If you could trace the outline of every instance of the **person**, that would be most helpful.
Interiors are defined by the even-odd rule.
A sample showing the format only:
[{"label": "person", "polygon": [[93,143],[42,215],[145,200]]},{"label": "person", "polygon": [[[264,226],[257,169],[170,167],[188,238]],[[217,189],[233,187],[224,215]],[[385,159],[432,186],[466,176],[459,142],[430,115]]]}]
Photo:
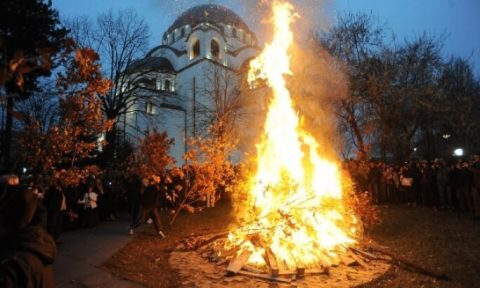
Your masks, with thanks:
[{"label": "person", "polygon": [[457,207],[459,211],[467,212],[471,212],[471,204],[469,201],[469,188],[471,184],[471,181],[473,177],[468,169],[468,163],[460,159],[455,166],[452,177],[452,186],[456,193],[458,206]]},{"label": "person", "polygon": [[[143,190],[142,184],[142,180],[136,175],[132,175],[127,178],[125,184],[127,188],[126,195],[127,201],[129,206],[130,222],[130,227],[134,225],[140,217],[141,209],[141,202],[142,188]],[[133,229],[129,228],[129,234],[133,234]]]},{"label": "person", "polygon": [[437,187],[438,198],[439,208],[441,209],[452,208],[452,199],[450,183],[449,178],[450,168],[442,158],[438,164],[436,181]]},{"label": "person", "polygon": [[63,215],[67,209],[67,201],[62,189],[58,181],[59,180],[52,180],[52,184],[50,188],[46,191],[43,201],[45,207],[47,211],[47,230],[53,238],[57,244],[61,244],[60,235],[62,231],[63,221]]},{"label": "person", "polygon": [[416,195],[414,192],[413,185],[414,179],[413,175],[412,164],[410,163],[406,163],[401,167],[400,174],[400,185],[401,193],[400,191],[402,202],[405,201],[410,205],[415,205],[416,201]]},{"label": "person", "polygon": [[99,218],[97,209],[98,205],[97,206],[98,197],[96,181],[90,180],[86,191],[83,196],[78,202],[79,204],[83,204],[83,216],[84,216],[82,220],[81,227],[93,228],[98,224]]},{"label": "person", "polygon": [[380,165],[373,161],[369,163],[369,168],[367,176],[369,188],[369,190],[371,193],[373,198],[373,202],[376,204],[380,204],[383,200],[381,196],[381,189],[380,189],[382,173],[380,169]]},{"label": "person", "polygon": [[18,177],[10,175],[7,177],[1,177],[0,182],[0,275],[0,287],[4,288],[23,287],[32,288],[36,287],[45,288],[55,287],[54,275],[52,265],[56,255],[56,246],[53,238],[49,235],[44,226],[46,217],[42,210],[38,209],[38,201],[36,196],[34,190],[18,184]]},{"label": "person", "polygon": [[130,226],[129,233],[130,235],[134,234],[134,229],[138,228],[142,224],[143,224],[148,216],[152,219],[158,235],[163,238],[167,237],[162,230],[162,227],[158,210],[158,208],[160,205],[161,197],[158,185],[160,182],[160,177],[156,176],[152,176],[150,180],[146,178],[142,179],[143,193],[141,193],[141,208],[140,217],[135,220]]}]

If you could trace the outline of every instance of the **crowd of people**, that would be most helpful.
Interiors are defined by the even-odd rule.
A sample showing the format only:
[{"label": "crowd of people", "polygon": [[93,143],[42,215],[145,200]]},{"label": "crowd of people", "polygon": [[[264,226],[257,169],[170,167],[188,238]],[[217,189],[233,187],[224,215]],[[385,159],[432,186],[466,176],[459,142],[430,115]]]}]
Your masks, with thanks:
[{"label": "crowd of people", "polygon": [[123,183],[112,183],[107,177],[101,178],[89,177],[79,185],[75,187],[69,187],[57,179],[50,179],[48,189],[29,179],[20,179],[16,174],[0,175],[0,287],[55,287],[52,267],[57,251],[57,245],[61,244],[60,237],[62,231],[66,229],[89,228],[95,227],[100,220],[106,220],[115,221],[120,202],[120,197],[124,197],[126,202],[130,203],[131,223],[129,231],[133,235],[133,230],[145,222],[148,218],[152,219],[158,234],[162,238],[166,237],[162,229],[158,208],[166,203],[161,198],[159,176],[144,180],[134,176]]},{"label": "crowd of people", "polygon": [[[137,176],[113,179],[106,174],[100,178],[89,176],[80,185],[73,187],[67,186],[57,179],[51,179],[47,189],[31,180],[20,183],[19,177],[15,175],[0,175],[0,251],[0,287],[27,286],[31,284],[20,281],[33,281],[35,286],[39,283],[45,283],[49,288],[53,280],[52,265],[56,252],[56,245],[61,244],[60,235],[63,230],[68,229],[95,227],[100,220],[114,221],[122,203],[126,204],[131,217],[129,233],[133,234],[134,230],[149,219],[153,222],[157,233],[161,238],[165,238],[160,218],[159,209],[169,207],[162,189],[168,189],[159,177],[142,178]],[[355,191],[371,193],[374,204],[397,203],[405,203],[459,211],[480,220],[480,154],[476,154],[469,160],[462,159],[449,163],[441,159],[430,161],[411,161],[397,165],[376,161],[364,161],[352,160],[344,162],[344,168],[349,173],[356,187]]]},{"label": "crowd of people", "polygon": [[406,162],[399,165],[388,164],[380,161],[361,161],[353,160],[345,162],[345,168],[350,174],[358,191],[370,191],[374,204],[395,203],[407,203],[411,205],[420,205],[444,209],[449,209],[467,213],[473,217],[480,218],[480,152],[469,160],[461,159],[449,162],[442,159],[436,159],[432,161],[423,160]]}]

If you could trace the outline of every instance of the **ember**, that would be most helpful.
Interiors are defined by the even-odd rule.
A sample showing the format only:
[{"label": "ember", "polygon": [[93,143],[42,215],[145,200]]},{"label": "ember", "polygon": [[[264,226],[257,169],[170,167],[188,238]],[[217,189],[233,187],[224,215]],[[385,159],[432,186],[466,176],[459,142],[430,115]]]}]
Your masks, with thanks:
[{"label": "ember", "polygon": [[273,1],[273,12],[274,36],[272,42],[266,46],[261,55],[252,61],[249,73],[249,83],[253,84],[258,79],[265,79],[273,94],[267,114],[261,143],[257,145],[257,172],[250,180],[248,195],[247,224],[231,232],[225,245],[226,250],[238,250],[228,270],[237,273],[245,263],[258,268],[269,267],[271,275],[278,275],[279,271],[295,271],[299,276],[313,272],[324,272],[329,266],[339,264],[349,252],[349,247],[355,244],[359,231],[359,224],[352,210],[344,200],[345,191],[349,180],[344,178],[335,161],[323,158],[318,152],[319,145],[309,133],[303,130],[299,117],[294,109],[290,93],[286,86],[285,75],[291,75],[289,49],[293,41],[293,34],[290,27],[298,16],[294,11],[294,7],[287,2]]}]

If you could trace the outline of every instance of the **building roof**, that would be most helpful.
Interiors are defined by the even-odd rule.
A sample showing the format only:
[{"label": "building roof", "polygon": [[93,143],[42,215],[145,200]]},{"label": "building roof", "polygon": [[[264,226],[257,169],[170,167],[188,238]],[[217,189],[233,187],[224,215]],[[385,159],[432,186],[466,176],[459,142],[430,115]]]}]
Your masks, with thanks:
[{"label": "building roof", "polygon": [[180,15],[168,29],[166,33],[169,33],[176,29],[186,25],[193,27],[201,23],[208,23],[216,25],[219,23],[229,24],[231,25],[251,32],[245,22],[234,12],[226,7],[214,4],[204,4],[206,5],[201,5],[190,8]]},{"label": "building roof", "polygon": [[152,56],[138,60],[134,61],[131,65],[128,66],[126,70],[129,72],[132,72],[142,70],[154,70],[160,72],[175,73],[175,70],[173,66],[170,61],[166,58],[162,57],[150,57]]}]

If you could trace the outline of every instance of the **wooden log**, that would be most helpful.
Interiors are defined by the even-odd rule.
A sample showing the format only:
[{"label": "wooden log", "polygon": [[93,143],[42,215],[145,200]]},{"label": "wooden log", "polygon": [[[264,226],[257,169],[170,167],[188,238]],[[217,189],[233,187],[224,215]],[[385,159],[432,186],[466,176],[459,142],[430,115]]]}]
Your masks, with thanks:
[{"label": "wooden log", "polygon": [[356,263],[356,260],[347,255],[343,255],[339,258],[341,258],[341,263],[342,263],[347,266],[350,266]]},{"label": "wooden log", "polygon": [[305,276],[306,269],[303,267],[297,267],[297,277],[300,278],[304,278]]},{"label": "wooden log", "polygon": [[379,258],[375,255],[359,249],[351,247],[349,247],[350,250],[356,253],[361,255],[366,258],[372,260],[378,260]]},{"label": "wooden log", "polygon": [[275,257],[273,253],[269,247],[268,246],[265,250],[266,261],[270,269],[272,275],[276,276],[277,274],[278,276],[279,270],[278,265]]},{"label": "wooden log", "polygon": [[236,274],[241,270],[244,265],[248,260],[252,253],[251,251],[245,250],[237,257],[232,260],[229,264],[227,268],[227,272],[234,274]]},{"label": "wooden log", "polygon": [[237,253],[239,249],[238,245],[237,247],[234,248],[230,250],[225,250],[223,254],[220,254],[220,256],[225,257],[223,258],[231,256]]},{"label": "wooden log", "polygon": [[[304,269],[303,274],[304,275],[319,275],[324,274],[322,275],[327,275],[329,274],[329,270],[328,268],[324,268],[322,269]],[[295,275],[300,276],[299,273],[298,267],[297,270],[279,270],[278,276],[291,276]]]},{"label": "wooden log", "polygon": [[355,252],[349,251],[349,256],[353,258],[357,263],[365,269],[368,269],[368,264],[364,263],[366,262],[354,253]]},{"label": "wooden log", "polygon": [[200,248],[212,242],[213,242],[218,239],[223,238],[228,236],[228,232],[224,232],[216,234],[211,237],[207,239],[202,241],[196,245],[196,249]]},{"label": "wooden log", "polygon": [[279,270],[278,275],[279,276],[292,276],[297,274],[297,271],[293,270]]},{"label": "wooden log", "polygon": [[282,277],[271,275],[256,273],[249,272],[245,271],[239,271],[238,274],[247,276],[254,277],[266,280],[275,281],[285,283],[291,283],[294,278],[293,277],[285,278],[287,277]]},{"label": "wooden log", "polygon": [[246,264],[245,264],[242,269],[246,271],[254,273],[257,273],[262,274],[260,273],[264,273],[266,272],[256,267]]}]

